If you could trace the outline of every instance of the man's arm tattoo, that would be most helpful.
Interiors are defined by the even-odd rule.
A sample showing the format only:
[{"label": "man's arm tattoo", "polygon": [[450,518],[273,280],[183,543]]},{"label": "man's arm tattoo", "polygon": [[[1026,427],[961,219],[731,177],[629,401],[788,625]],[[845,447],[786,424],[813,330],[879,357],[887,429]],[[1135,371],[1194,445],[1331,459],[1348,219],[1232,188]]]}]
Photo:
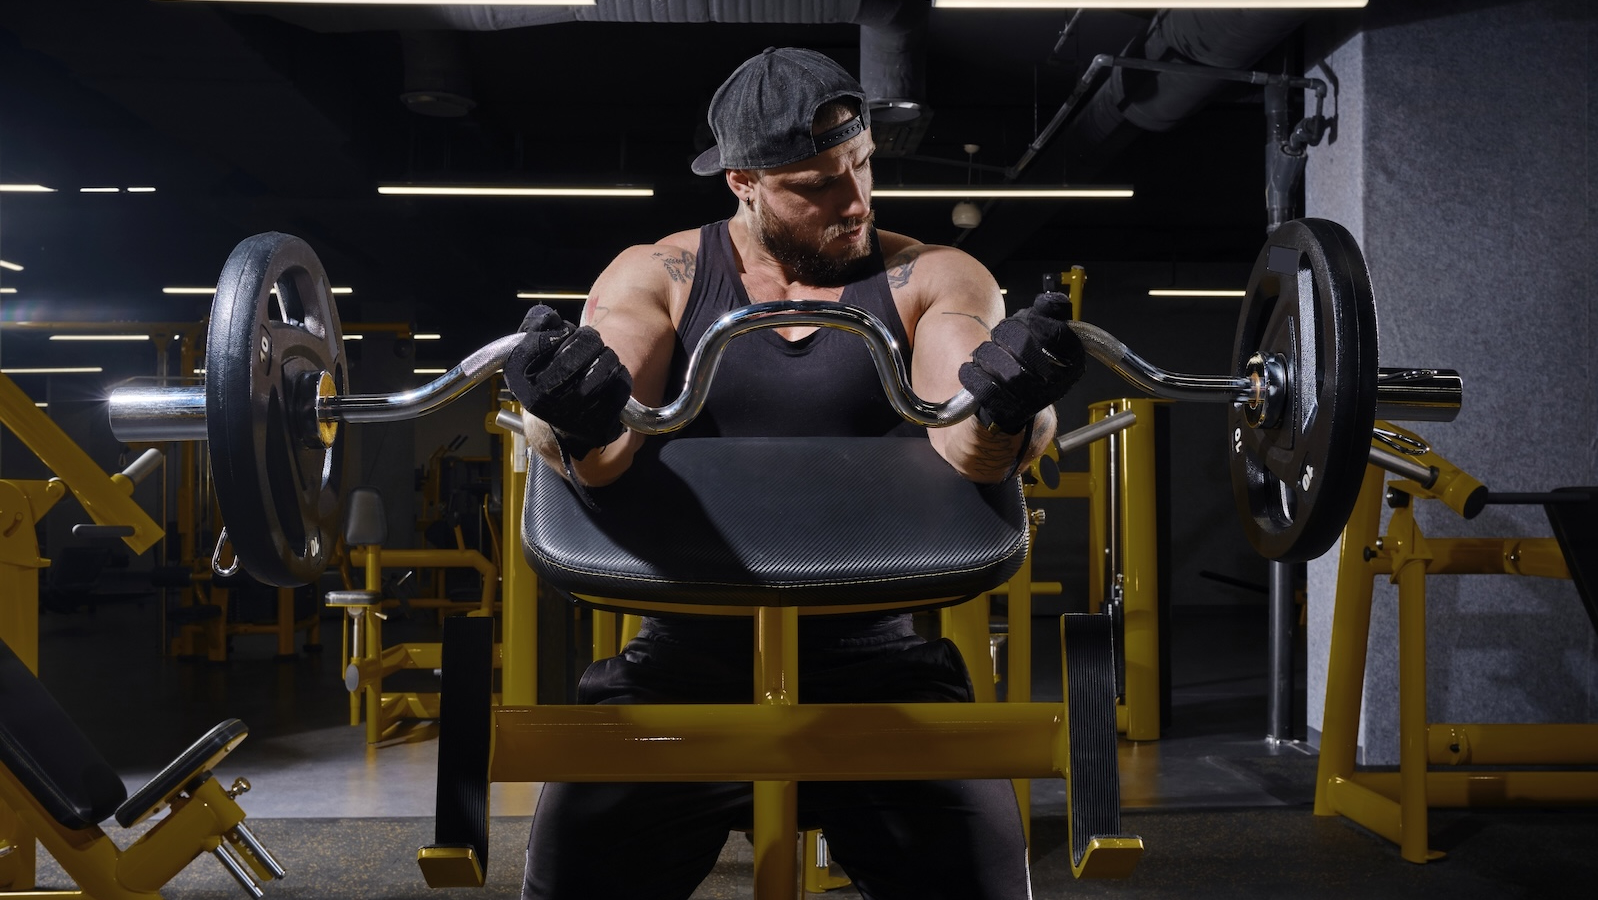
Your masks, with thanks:
[{"label": "man's arm tattoo", "polygon": [[922,250],[911,248],[897,254],[886,262],[887,275],[891,289],[896,289],[905,287],[910,279],[917,260],[921,254]]},{"label": "man's arm tattoo", "polygon": [[610,307],[601,303],[597,294],[590,294],[585,304],[582,320],[584,324],[592,325],[604,317],[610,311]]},{"label": "man's arm tattoo", "polygon": [[678,283],[691,283],[694,277],[696,265],[696,255],[684,250],[676,255],[659,252],[652,254],[654,258],[661,260],[673,282]]},{"label": "man's arm tattoo", "polygon": [[961,312],[947,311],[943,315],[959,316],[970,318],[976,322],[983,328],[984,332],[991,334],[992,329],[981,317],[974,314]]}]

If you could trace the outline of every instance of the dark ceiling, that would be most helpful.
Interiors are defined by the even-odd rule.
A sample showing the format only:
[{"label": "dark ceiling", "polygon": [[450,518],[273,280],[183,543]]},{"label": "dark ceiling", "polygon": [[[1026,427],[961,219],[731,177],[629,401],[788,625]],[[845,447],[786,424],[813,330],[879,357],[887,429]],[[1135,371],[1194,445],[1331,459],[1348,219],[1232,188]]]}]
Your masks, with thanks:
[{"label": "dark ceiling", "polygon": [[[208,299],[162,295],[162,286],[212,284],[232,246],[253,233],[274,230],[299,234],[317,250],[334,284],[355,289],[339,303],[345,322],[405,320],[446,337],[432,352],[454,358],[514,328],[526,306],[517,291],[583,289],[618,250],[731,212],[724,184],[690,175],[687,163],[706,141],[702,115],[712,91],[740,61],[770,44],[810,45],[859,70],[861,27],[854,24],[739,24],[573,21],[504,29],[431,31],[457,48],[464,65],[449,73],[477,105],[461,118],[421,116],[400,101],[408,78],[401,32],[429,22],[414,11],[138,0],[15,0],[0,9],[0,182],[48,184],[55,194],[0,194],[0,256],[25,268],[0,272],[6,321],[52,319],[194,321],[204,316]],[[951,201],[881,200],[880,226],[968,249],[999,274],[1020,261],[1227,262],[1245,276],[1264,235],[1264,124],[1258,88],[1226,86],[1168,131],[1126,134],[1111,147],[1078,147],[1068,126],[1020,176],[1020,182],[1130,184],[1134,200],[1012,201],[989,207],[982,225],[965,235],[950,223]],[[1084,12],[1062,43],[1069,12],[931,10],[925,23],[925,101],[932,117],[911,158],[878,158],[877,185],[1000,181],[1073,90],[1095,53],[1138,53],[1154,13]],[[652,185],[657,194],[645,201],[379,197],[377,184],[407,182]],[[1290,30],[1252,65],[1296,74],[1299,32]],[[779,13],[870,5],[838,0],[725,4]],[[706,0],[600,1],[598,11],[694,9]],[[154,186],[155,193],[80,194],[81,186]]]}]

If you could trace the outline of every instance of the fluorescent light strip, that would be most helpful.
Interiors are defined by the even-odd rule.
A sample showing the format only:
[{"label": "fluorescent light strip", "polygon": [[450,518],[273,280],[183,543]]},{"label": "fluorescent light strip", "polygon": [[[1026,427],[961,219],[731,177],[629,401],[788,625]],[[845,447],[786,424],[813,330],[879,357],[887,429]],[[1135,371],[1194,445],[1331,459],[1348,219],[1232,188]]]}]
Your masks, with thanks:
[{"label": "fluorescent light strip", "polygon": [[48,337],[52,341],[150,341],[150,335],[132,334],[59,334]]},{"label": "fluorescent light strip", "polygon": [[1177,289],[1154,289],[1147,292],[1150,297],[1231,297],[1241,298],[1247,295],[1245,290],[1199,290]]},{"label": "fluorescent light strip", "polygon": [[156,188],[152,186],[131,186],[127,188],[127,192],[132,193],[151,193],[156,192]]},{"label": "fluorescent light strip", "polygon": [[31,192],[35,193],[44,192],[54,192],[56,190],[39,184],[0,184],[0,192]]},{"label": "fluorescent light strip", "polygon": [[18,264],[1,259],[0,260],[0,268],[19,272],[24,270],[24,267]]},{"label": "fluorescent light strip", "polygon": [[318,4],[325,5],[383,5],[388,6],[421,5],[446,6],[459,5],[488,6],[595,6],[595,0],[217,0],[217,2]]},{"label": "fluorescent light strip", "polygon": [[553,197],[651,197],[655,194],[652,188],[622,187],[518,187],[419,185],[385,185],[378,188],[379,194],[388,195]]},{"label": "fluorescent light strip", "polygon": [[8,287],[6,288],[0,288],[0,294],[13,294],[17,293],[17,289]]},{"label": "fluorescent light strip", "polygon": [[365,339],[363,334],[346,334],[342,335],[344,341],[361,340]]},{"label": "fluorescent light strip", "polygon": [[588,293],[578,292],[518,292],[515,298],[527,300],[584,300],[588,298]]},{"label": "fluorescent light strip", "polygon": [[0,374],[12,375],[17,374],[91,374],[104,372],[102,367],[96,366],[92,367],[53,367],[31,368],[0,368]]},{"label": "fluorescent light strip", "polygon": [[81,187],[78,192],[85,193],[115,193],[120,192],[120,188],[114,187]]},{"label": "fluorescent light strip", "polygon": [[34,405],[40,409],[44,409],[48,407],[48,402],[35,402]]},{"label": "fluorescent light strip", "polygon": [[1134,197],[1134,191],[1129,187],[1071,188],[986,188],[973,186],[969,187],[925,187],[879,188],[872,191],[872,198],[957,199],[989,198],[1006,199],[1124,198]]},{"label": "fluorescent light strip", "polygon": [[[217,290],[213,287],[164,287],[161,291],[165,294],[185,294],[212,295]],[[353,293],[353,288],[347,287],[331,287],[330,292],[336,295],[347,295]],[[271,293],[276,293],[274,288]]]},{"label": "fluorescent light strip", "polygon": [[442,375],[449,371],[447,368],[437,368],[427,367],[425,368],[417,368],[413,369],[413,373],[417,375]]},{"label": "fluorescent light strip", "polygon": [[430,341],[441,340],[441,334],[435,333],[417,333],[412,336],[412,340],[423,341]]},{"label": "fluorescent light strip", "polygon": [[934,0],[933,6],[945,9],[1234,9],[1339,9],[1364,8],[1369,0]]}]

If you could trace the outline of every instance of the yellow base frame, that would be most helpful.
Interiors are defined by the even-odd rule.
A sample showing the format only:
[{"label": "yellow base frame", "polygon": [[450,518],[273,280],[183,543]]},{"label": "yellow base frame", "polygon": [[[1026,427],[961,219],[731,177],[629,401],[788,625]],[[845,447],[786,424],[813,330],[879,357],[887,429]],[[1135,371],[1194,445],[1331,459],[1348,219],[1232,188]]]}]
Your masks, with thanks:
[{"label": "yellow base frame", "polygon": [[[1432,574],[1498,574],[1569,578],[1570,573],[1556,541],[1550,538],[1425,538],[1415,520],[1414,502],[1433,498],[1458,511],[1481,483],[1429,450],[1412,458],[1440,473],[1430,489],[1412,481],[1395,481],[1392,486],[1412,499],[1394,509],[1385,535],[1379,527],[1387,484],[1385,471],[1370,465],[1341,543],[1314,814],[1344,816],[1399,845],[1402,858],[1418,864],[1444,856],[1428,846],[1427,820],[1430,807],[1598,805],[1598,771],[1430,771],[1431,766],[1475,765],[1530,766],[1598,764],[1598,724],[1461,724],[1428,722],[1426,708],[1425,578]],[[1362,772],[1355,763],[1375,577],[1387,576],[1398,585],[1400,771]],[[1415,436],[1382,421],[1377,426],[1407,436],[1423,446]]]}]

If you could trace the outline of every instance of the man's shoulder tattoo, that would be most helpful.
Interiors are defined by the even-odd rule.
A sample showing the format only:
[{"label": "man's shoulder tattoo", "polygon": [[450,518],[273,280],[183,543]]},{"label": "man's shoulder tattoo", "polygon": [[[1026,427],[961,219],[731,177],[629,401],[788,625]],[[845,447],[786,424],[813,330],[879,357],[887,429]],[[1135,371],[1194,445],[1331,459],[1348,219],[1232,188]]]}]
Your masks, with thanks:
[{"label": "man's shoulder tattoo", "polygon": [[696,266],[696,258],[694,254],[685,250],[681,250],[674,253],[659,251],[652,254],[654,258],[660,260],[674,283],[691,283],[694,277]]},{"label": "man's shoulder tattoo", "polygon": [[919,248],[910,248],[896,254],[885,262],[886,273],[891,288],[896,289],[905,287],[909,282],[917,261],[923,250]]}]

